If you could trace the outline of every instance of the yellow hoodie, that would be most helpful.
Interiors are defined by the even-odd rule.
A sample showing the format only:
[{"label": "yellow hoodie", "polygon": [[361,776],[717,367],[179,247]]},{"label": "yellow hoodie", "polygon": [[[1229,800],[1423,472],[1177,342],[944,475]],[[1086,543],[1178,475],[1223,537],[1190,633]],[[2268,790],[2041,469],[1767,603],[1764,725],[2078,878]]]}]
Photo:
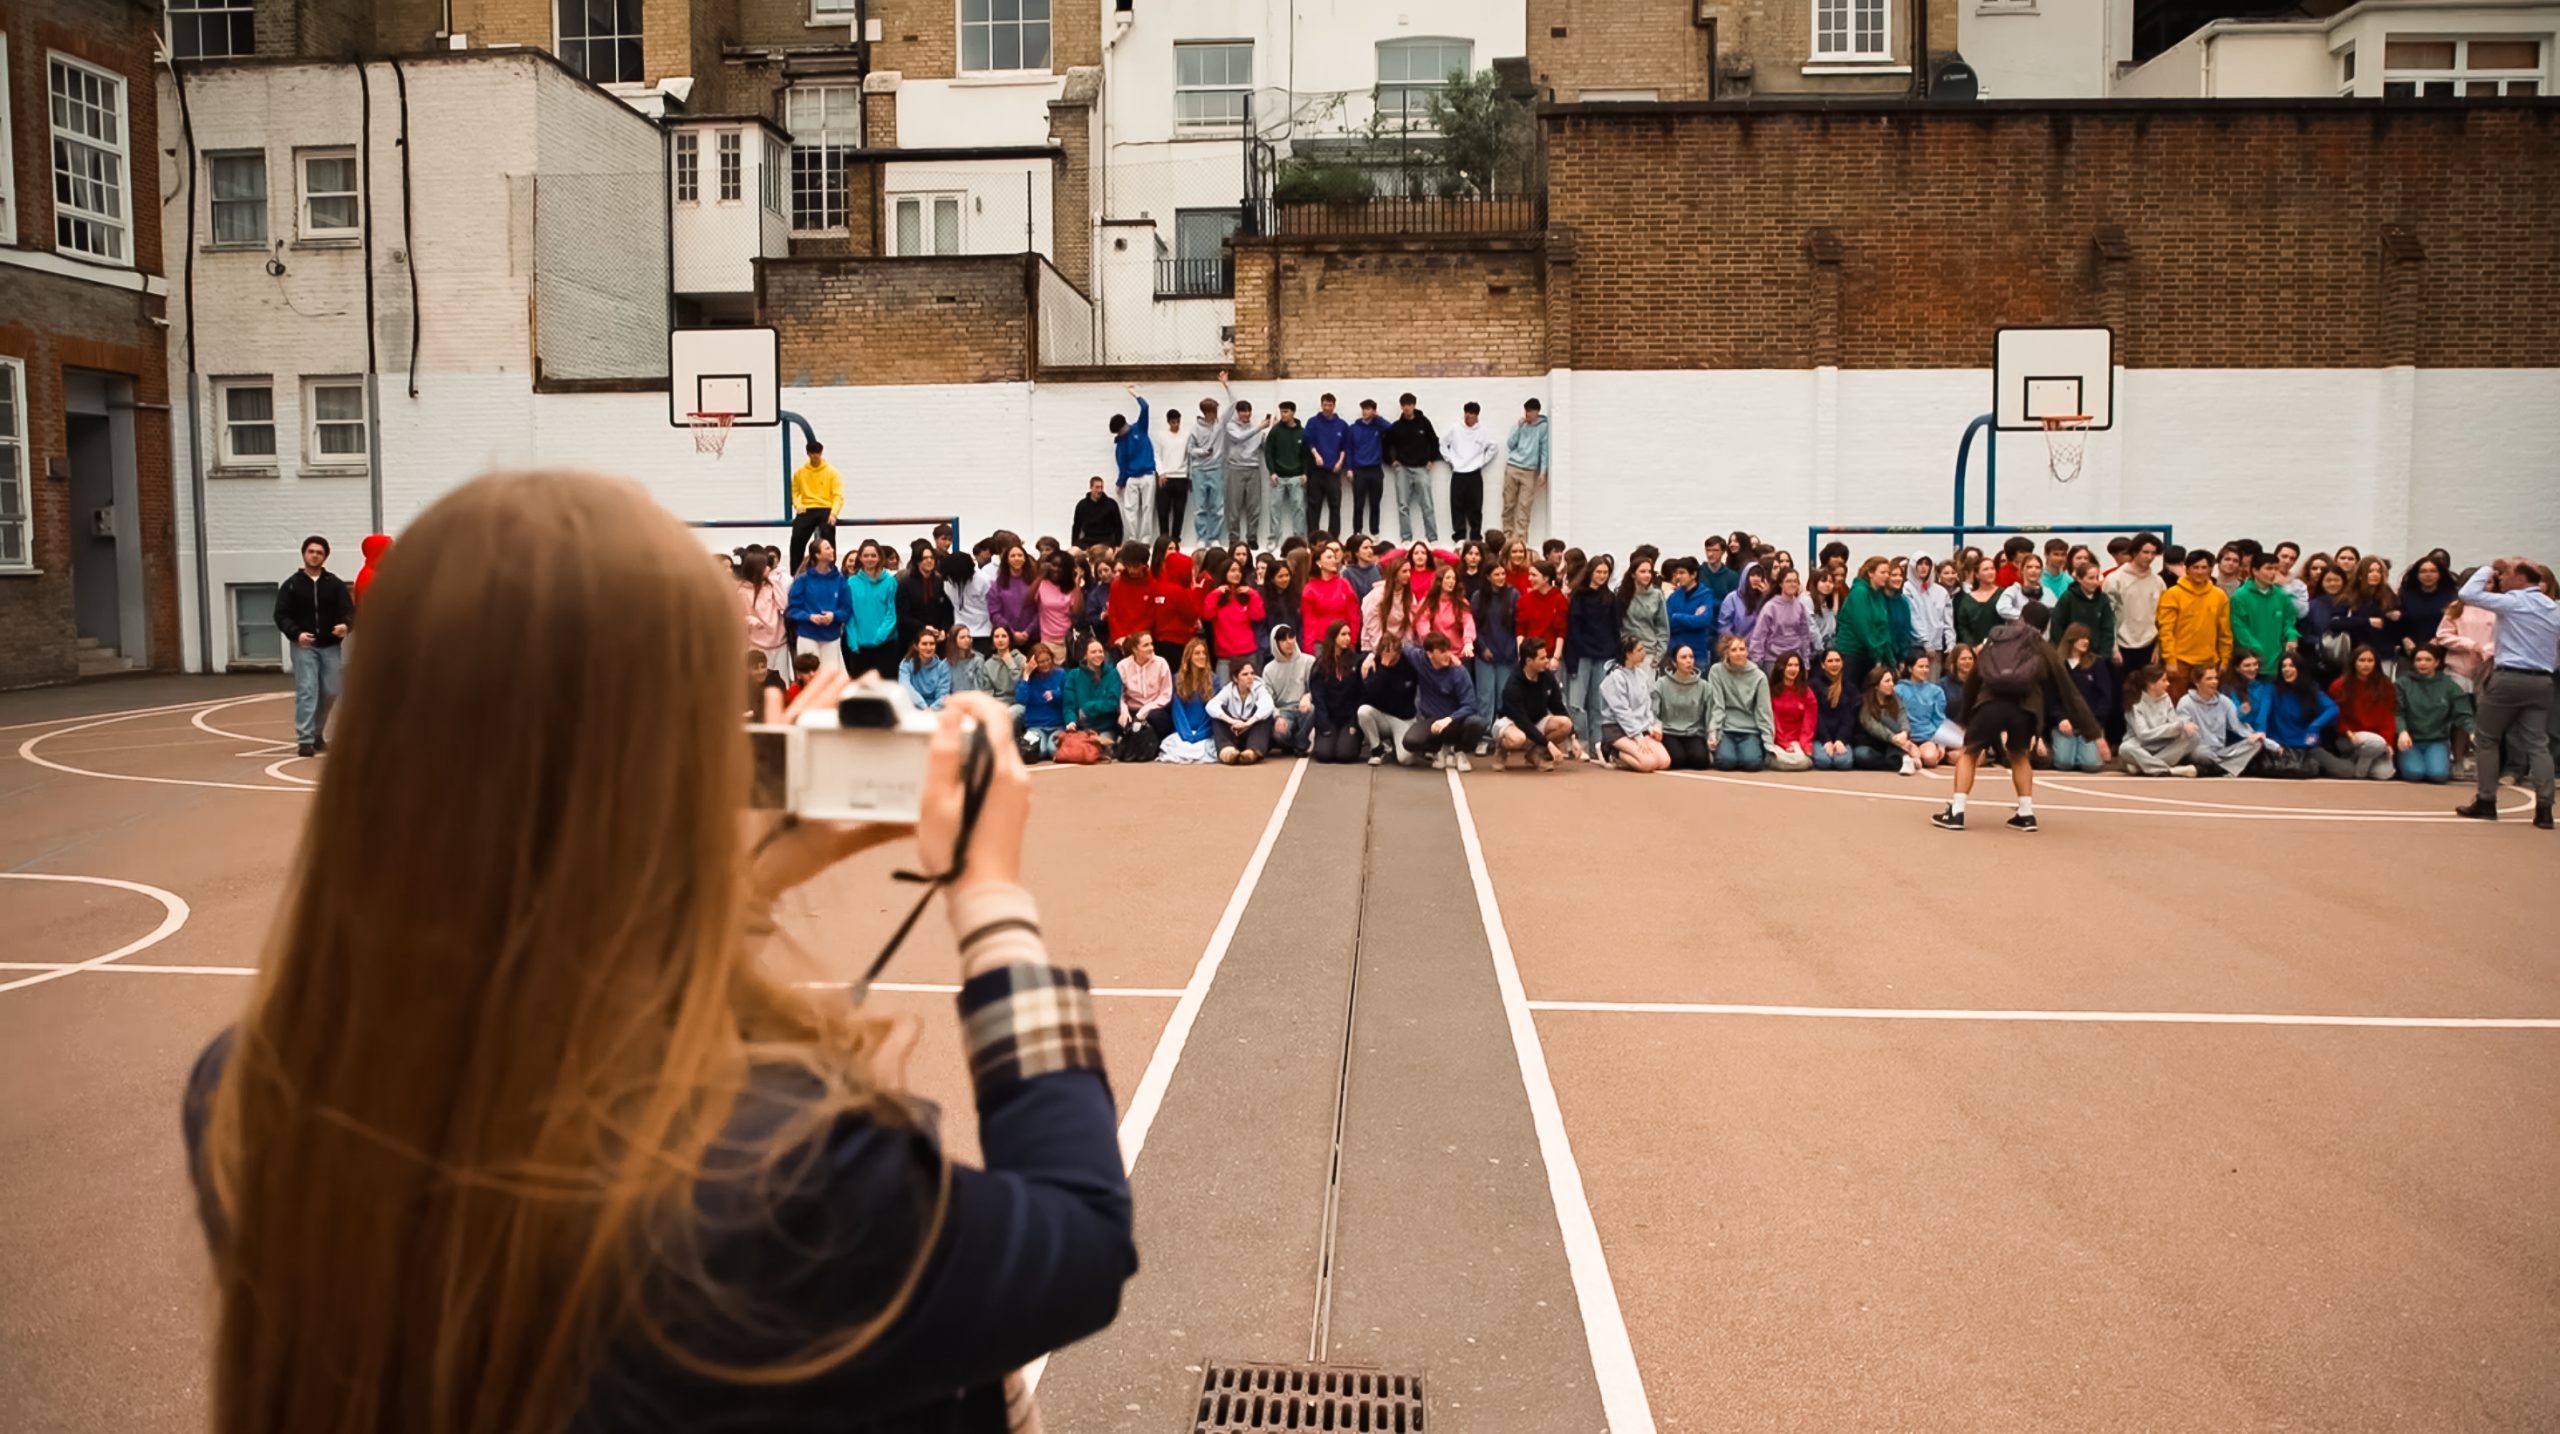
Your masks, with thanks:
[{"label": "yellow hoodie", "polygon": [[2184,577],[2164,592],[2157,607],[2159,658],[2166,665],[2226,667],[2230,662],[2233,642],[2228,596],[2209,579],[2200,584]]}]

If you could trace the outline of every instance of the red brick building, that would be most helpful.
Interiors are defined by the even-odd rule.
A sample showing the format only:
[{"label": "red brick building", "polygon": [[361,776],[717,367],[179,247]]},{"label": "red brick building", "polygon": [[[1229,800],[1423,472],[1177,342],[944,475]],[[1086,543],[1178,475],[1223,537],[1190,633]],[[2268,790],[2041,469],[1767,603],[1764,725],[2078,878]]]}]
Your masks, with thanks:
[{"label": "red brick building", "polygon": [[51,0],[44,5],[8,8],[0,30],[0,328],[0,688],[127,668],[176,671],[180,658],[167,378],[152,11],[120,0]]}]

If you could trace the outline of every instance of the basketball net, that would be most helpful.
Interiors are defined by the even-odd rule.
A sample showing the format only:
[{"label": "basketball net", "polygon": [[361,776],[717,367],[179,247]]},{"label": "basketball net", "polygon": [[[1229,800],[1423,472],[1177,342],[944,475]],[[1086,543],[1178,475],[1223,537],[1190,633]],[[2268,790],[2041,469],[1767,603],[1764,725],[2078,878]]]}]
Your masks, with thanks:
[{"label": "basketball net", "polygon": [[723,454],[736,415],[731,413],[705,412],[692,412],[687,415],[698,453],[707,453],[717,457]]},{"label": "basketball net", "polygon": [[2048,448],[2049,471],[2056,482],[2068,484],[2081,474],[2090,419],[2086,414],[2062,417],[2049,417],[2042,420]]}]

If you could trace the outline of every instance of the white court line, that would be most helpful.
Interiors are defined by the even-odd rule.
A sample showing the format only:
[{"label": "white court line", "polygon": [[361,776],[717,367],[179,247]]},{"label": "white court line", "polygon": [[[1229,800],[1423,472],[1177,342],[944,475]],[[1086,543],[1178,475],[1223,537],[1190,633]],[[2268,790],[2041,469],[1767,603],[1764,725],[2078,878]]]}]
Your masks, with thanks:
[{"label": "white court line", "polygon": [[165,917],[153,931],[106,954],[0,984],[1,993],[45,983],[78,972],[103,968],[120,958],[154,946],[175,933],[188,919],[191,911],[185,900],[162,888],[115,878],[46,873],[0,872],[0,879],[53,882],[100,886],[143,894],[161,903]]},{"label": "white court line", "polygon": [[[2490,826],[2448,814],[2440,816],[2417,814],[2360,815],[2311,814],[2294,810],[2147,811],[2120,807],[2038,801],[2039,812],[2067,812],[2174,819],[2298,822],[2332,821],[2350,824],[2396,823]],[[1944,796],[1847,789],[1695,771],[1673,771],[1657,774],[1691,780],[1759,787],[1785,791],[1859,799],[1916,802],[1937,806],[1946,805]],[[1971,799],[1972,806],[2013,808],[2016,803],[1977,795]],[[2037,785],[2069,790],[2066,784],[2042,779]],[[2083,792],[2079,795],[2111,798],[2128,794]]]},{"label": "white court line", "polygon": [[[258,973],[257,967],[221,965],[160,965],[23,962],[0,962],[0,971],[71,973],[78,972],[174,976],[252,976]],[[1184,988],[1095,986],[1090,991],[1095,998],[1177,1000],[1185,994]],[[958,984],[878,982],[871,990],[916,994],[956,995],[962,989]],[[851,988],[850,981],[798,982],[803,989],[842,990]]]},{"label": "white court line", "polygon": [[278,770],[291,762],[309,759],[295,755],[286,757],[270,764],[262,769],[266,775],[287,782],[298,783],[306,787],[317,787],[317,780],[304,778]]},{"label": "white court line", "polygon": [[0,971],[34,971],[41,972],[154,975],[159,976],[246,976],[258,974],[256,967],[209,965],[149,965],[120,963],[94,966],[82,963],[18,962],[0,962]]},{"label": "white court line", "polygon": [[[2207,802],[2190,799],[2155,796],[2131,791],[2096,791],[2072,784],[2077,778],[2066,781],[2039,778],[2038,787],[2048,786],[2080,795],[2141,803],[2223,811],[2238,810],[2230,804]],[[2251,811],[2281,813],[2299,813],[2346,817],[2402,817],[2425,814],[2406,809],[2330,809],[2311,807],[2273,806],[2246,808]],[[2531,793],[2522,792],[2523,804],[2501,807],[2502,815],[2528,811],[2532,804]],[[2125,777],[2122,782],[2165,780]],[[2455,784],[2448,783],[2445,788],[2450,791]],[[2457,821],[2447,813],[2444,819]],[[2210,779],[2217,783],[2225,779]]]},{"label": "white court line", "polygon": [[1609,1434],[1649,1434],[1655,1427],[1641,1375],[1572,1149],[1462,783],[1453,770],[1447,779],[1483,925],[1547,1175]]},{"label": "white court line", "polygon": [[[1196,1021],[1298,793],[1309,759],[1296,758],[1286,784],[1202,954],[1171,1013],[1148,1064],[1140,1078],[1118,1129],[1124,1169],[1132,1172]],[[1049,1357],[1044,1355],[1022,1369],[1026,1388],[1036,1391]]]},{"label": "white court line", "polygon": [[275,755],[274,749],[291,749],[295,744],[292,740],[244,734],[211,725],[207,719],[219,712],[250,703],[292,697],[291,692],[255,695],[217,704],[195,712],[190,720],[190,725],[208,733],[248,743],[261,750],[240,755]]},{"label": "white court line", "polygon": [[212,698],[191,702],[87,714],[71,714],[0,725],[0,731],[20,730],[31,727],[50,726],[58,723],[79,721],[89,718],[123,718],[188,710],[222,704],[236,699]]},{"label": "white court line", "polygon": [[1719,1015],[1826,1019],[2219,1025],[2302,1026],[2454,1029],[2560,1030],[2560,1018],[2498,1018],[2371,1016],[2274,1013],[2205,1013],[2154,1011],[2069,1011],[1927,1008],[1826,1007],[1707,1003],[1569,1001],[1539,1000],[1526,1003],[1531,1011],[1623,1014]]},{"label": "white court line", "polygon": [[73,766],[37,754],[35,748],[43,740],[127,720],[154,712],[186,710],[182,707],[139,709],[81,721],[30,736],[15,749],[19,758],[34,765],[69,774],[116,781],[220,789],[304,793],[314,790],[312,785],[288,785],[256,784],[108,772]]}]

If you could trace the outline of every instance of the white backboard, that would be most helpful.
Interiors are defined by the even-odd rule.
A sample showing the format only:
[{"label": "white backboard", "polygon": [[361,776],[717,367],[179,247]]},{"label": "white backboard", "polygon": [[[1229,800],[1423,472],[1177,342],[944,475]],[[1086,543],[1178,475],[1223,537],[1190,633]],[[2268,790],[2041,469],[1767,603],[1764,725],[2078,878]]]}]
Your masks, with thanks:
[{"label": "white backboard", "polygon": [[2040,431],[2045,417],[2086,416],[2090,430],[2104,431],[2112,427],[2113,373],[2113,334],[2106,327],[2007,327],[1995,332],[1993,416],[2000,431]]},{"label": "white backboard", "polygon": [[687,426],[693,412],[735,413],[735,427],[775,426],[779,421],[778,336],[772,328],[705,328],[672,330],[669,335],[669,421],[672,426]]}]

